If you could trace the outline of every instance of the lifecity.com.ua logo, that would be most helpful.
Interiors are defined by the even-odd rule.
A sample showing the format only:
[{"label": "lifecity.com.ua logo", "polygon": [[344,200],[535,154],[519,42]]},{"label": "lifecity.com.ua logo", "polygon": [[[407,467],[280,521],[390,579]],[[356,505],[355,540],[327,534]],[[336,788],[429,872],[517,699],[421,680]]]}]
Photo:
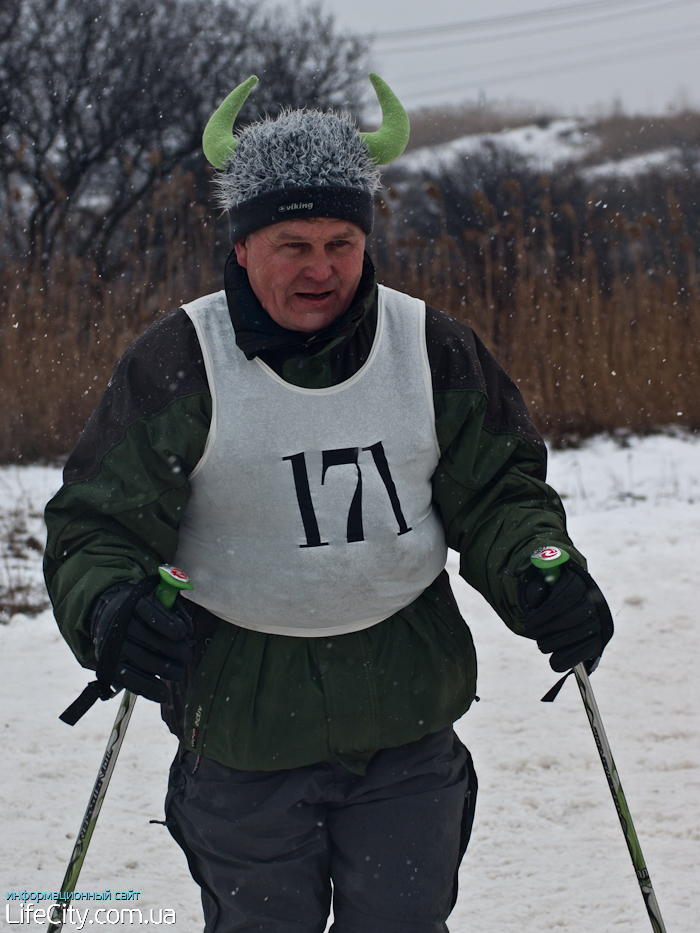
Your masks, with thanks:
[{"label": "lifecity.com.ua logo", "polygon": [[[41,926],[50,921],[61,922],[63,926],[69,925],[80,931],[87,926],[116,925],[146,925],[150,926],[176,924],[176,913],[174,909],[129,907],[80,907],[71,902],[51,903],[51,897],[41,898],[35,901],[9,895],[7,899],[15,902],[6,904],[5,919],[9,929],[15,926],[36,924]],[[103,894],[79,897],[74,899],[106,900],[111,899]],[[43,899],[45,905],[37,906]],[[116,899],[128,899],[124,896]],[[24,901],[18,904],[16,900]]]}]

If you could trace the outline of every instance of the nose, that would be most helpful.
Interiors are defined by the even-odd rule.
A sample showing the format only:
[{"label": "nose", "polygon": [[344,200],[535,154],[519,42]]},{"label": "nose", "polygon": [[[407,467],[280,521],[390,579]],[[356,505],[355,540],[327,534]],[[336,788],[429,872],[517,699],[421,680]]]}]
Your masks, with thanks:
[{"label": "nose", "polygon": [[318,246],[314,246],[304,265],[303,274],[305,277],[315,282],[324,282],[328,280],[333,273],[331,262],[323,247]]}]

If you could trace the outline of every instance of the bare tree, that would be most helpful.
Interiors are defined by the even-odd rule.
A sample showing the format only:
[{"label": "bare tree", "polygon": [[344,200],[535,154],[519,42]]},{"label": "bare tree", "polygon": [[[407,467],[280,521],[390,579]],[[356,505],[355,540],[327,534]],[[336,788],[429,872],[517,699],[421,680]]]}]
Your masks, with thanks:
[{"label": "bare tree", "polygon": [[231,3],[212,0],[37,0],[5,0],[0,21],[0,127],[0,166],[4,214],[10,218],[11,245],[16,251],[39,252],[47,261],[59,244],[69,244],[71,251],[93,254],[104,265],[110,245],[124,218],[149,194],[158,178],[199,158],[202,132],[209,115],[233,86],[254,72],[262,79],[240,116],[244,122],[288,104],[343,107],[359,112],[362,102],[366,47],[361,39],[336,35],[331,17],[324,17],[318,6],[302,9],[294,19],[278,10],[261,13],[253,0]]},{"label": "bare tree", "polygon": [[259,62],[261,82],[258,105],[273,113],[284,107],[315,106],[342,109],[358,115],[362,112],[368,83],[366,65],[368,45],[363,37],[336,33],[333,17],[323,15],[320,4],[315,3],[292,16],[279,8],[267,14],[257,23],[254,44],[254,57]]},{"label": "bare tree", "polygon": [[5,136],[4,130],[10,118],[11,95],[10,90],[15,73],[10,52],[15,34],[17,30],[20,17],[20,6],[21,0],[7,0],[4,4],[0,5],[0,140]]}]

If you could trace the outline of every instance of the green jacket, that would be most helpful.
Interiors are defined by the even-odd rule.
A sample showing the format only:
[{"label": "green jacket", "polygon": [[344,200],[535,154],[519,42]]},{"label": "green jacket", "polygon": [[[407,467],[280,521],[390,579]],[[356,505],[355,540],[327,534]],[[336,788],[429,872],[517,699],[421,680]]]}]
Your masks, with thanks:
[{"label": "green jacket", "polygon": [[[195,609],[196,660],[185,685],[173,685],[163,716],[187,748],[232,767],[249,770],[275,770],[335,759],[361,774],[375,751],[407,743],[449,725],[466,711],[476,695],[476,660],[472,640],[443,572],[410,606],[366,630],[334,637],[307,638],[256,633],[217,619],[205,610]],[[95,667],[89,617],[96,599],[107,587],[122,581],[134,582],[176,556],[179,522],[190,497],[188,476],[202,456],[211,417],[211,398],[196,332],[181,308],[158,321],[126,351],[64,470],[64,485],[47,507],[46,581],[61,632],[82,665]],[[516,633],[523,631],[516,586],[534,548],[548,543],[563,547],[584,564],[567,535],[564,510],[555,492],[545,484],[546,452],[516,387],[469,328],[432,308],[427,308],[426,337],[441,458],[433,478],[433,496],[443,520],[448,545],[460,553],[460,571]],[[232,255],[225,273],[226,292],[238,344],[249,359],[259,356],[290,383],[319,389],[348,379],[367,359],[376,326],[376,285],[368,258],[352,308],[330,329],[310,339],[282,329],[265,314]]]}]

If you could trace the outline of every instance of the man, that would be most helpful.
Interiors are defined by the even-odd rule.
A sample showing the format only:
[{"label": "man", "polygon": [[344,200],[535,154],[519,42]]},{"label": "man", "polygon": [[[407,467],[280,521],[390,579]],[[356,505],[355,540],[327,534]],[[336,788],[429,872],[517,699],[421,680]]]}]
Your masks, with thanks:
[{"label": "man", "polygon": [[[457,870],[471,831],[477,783],[469,754],[451,728],[476,697],[476,660],[469,631],[457,609],[444,568],[447,545],[460,552],[462,575],[480,591],[513,630],[536,640],[556,671],[598,658],[613,631],[609,610],[567,534],[561,502],[545,482],[546,452],[516,388],[469,328],[411,297],[378,286],[364,247],[380,177],[376,166],[400,155],[409,135],[406,114],[382,80],[371,75],[385,119],[378,133],[361,136],[347,117],[298,110],[249,126],[234,140],[232,123],[255,78],[235,90],[211,119],[204,136],[205,154],[215,166],[234,245],[225,269],[225,290],[190,303],[154,324],[125,354],[65,469],[65,485],[47,508],[46,578],[61,631],[84,667],[110,654],[116,659],[107,681],[163,703],[163,716],[181,740],[166,803],[167,822],[202,890],[207,933],[324,931],[333,892],[334,933],[438,933],[455,903]],[[195,589],[170,611],[156,602],[152,575],[162,562],[175,562],[191,576]],[[565,549],[571,558],[551,587],[529,560],[544,545]]]}]

